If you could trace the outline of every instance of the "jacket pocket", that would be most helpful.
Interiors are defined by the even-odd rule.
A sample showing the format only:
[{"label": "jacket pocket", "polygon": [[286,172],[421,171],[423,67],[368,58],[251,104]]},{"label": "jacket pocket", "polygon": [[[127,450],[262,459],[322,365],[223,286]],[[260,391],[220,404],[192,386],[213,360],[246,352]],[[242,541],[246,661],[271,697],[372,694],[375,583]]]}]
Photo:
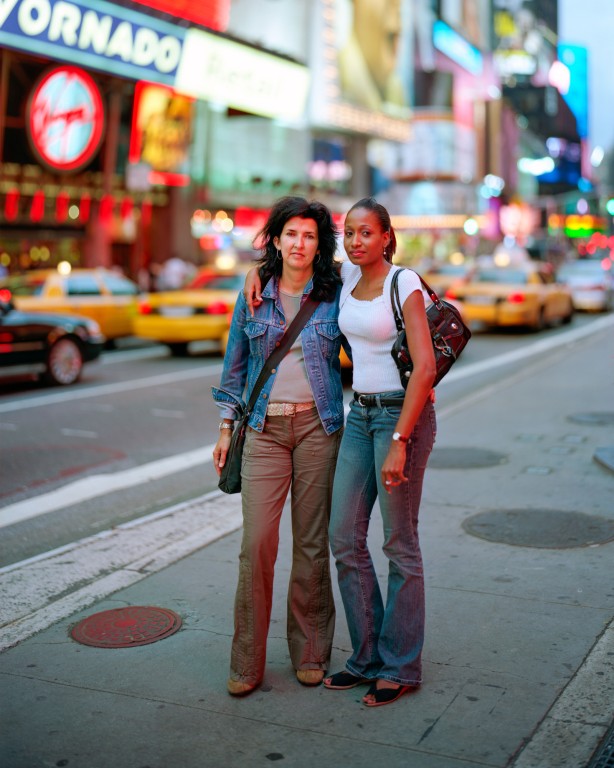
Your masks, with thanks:
[{"label": "jacket pocket", "polygon": [[341,342],[341,332],[338,323],[333,320],[328,322],[322,322],[314,324],[320,346],[324,357],[329,358],[336,354],[338,356]]},{"label": "jacket pocket", "polygon": [[248,321],[244,330],[250,341],[250,351],[253,357],[265,357],[267,354],[267,333],[269,326],[265,323],[254,321]]}]

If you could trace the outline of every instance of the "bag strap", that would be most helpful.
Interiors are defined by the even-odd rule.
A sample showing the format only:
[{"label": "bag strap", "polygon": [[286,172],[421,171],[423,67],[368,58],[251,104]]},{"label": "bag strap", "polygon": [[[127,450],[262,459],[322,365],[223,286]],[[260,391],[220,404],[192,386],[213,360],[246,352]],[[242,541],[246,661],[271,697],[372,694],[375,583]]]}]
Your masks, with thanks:
[{"label": "bag strap", "polygon": [[245,417],[251,412],[256,402],[262,388],[271,374],[272,370],[283,358],[300,333],[302,329],[317,307],[321,303],[310,295],[300,308],[297,314],[278,343],[277,347],[266,360],[253,388],[246,408]]},{"label": "bag strap", "polygon": [[400,333],[404,327],[402,317],[402,310],[399,293],[398,282],[399,275],[401,270],[397,268],[393,275],[391,285],[391,301],[397,332]]},{"label": "bag strap", "polygon": [[[391,302],[396,326],[399,333],[403,329],[402,308],[400,300],[398,285],[398,278],[402,268],[398,268],[393,275],[391,286]],[[438,310],[442,310],[443,306],[439,297],[435,291],[429,286],[419,273],[415,272],[429,295],[431,300]]]}]

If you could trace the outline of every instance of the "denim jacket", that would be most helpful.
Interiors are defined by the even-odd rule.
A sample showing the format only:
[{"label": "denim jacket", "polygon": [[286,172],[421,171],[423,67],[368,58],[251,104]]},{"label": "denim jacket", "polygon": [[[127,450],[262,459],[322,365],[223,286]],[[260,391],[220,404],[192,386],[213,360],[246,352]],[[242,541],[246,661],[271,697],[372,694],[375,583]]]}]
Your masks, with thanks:
[{"label": "denim jacket", "polygon": [[[262,292],[263,301],[252,316],[247,308],[243,294],[239,294],[232,319],[220,386],[212,388],[213,398],[220,407],[222,418],[239,419],[257,378],[267,359],[284,333],[287,326],[278,291],[278,278],[272,278]],[[338,323],[340,285],[334,300],[320,303],[303,328],[300,336],[308,379],[321,422],[328,435],[343,427],[344,414],[339,355],[342,338]],[[275,378],[273,372],[265,383],[247,422],[257,432],[263,432],[268,402]],[[305,287],[302,302],[312,290],[313,284],[311,279]]]}]

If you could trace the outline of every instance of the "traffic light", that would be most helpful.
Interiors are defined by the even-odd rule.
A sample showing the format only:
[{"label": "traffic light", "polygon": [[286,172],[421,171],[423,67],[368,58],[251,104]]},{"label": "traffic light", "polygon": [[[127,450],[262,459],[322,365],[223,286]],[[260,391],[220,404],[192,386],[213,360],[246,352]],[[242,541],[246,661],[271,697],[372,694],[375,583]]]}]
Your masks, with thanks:
[{"label": "traffic light", "polygon": [[614,198],[610,198],[606,203],[606,210],[609,215],[614,216]]}]

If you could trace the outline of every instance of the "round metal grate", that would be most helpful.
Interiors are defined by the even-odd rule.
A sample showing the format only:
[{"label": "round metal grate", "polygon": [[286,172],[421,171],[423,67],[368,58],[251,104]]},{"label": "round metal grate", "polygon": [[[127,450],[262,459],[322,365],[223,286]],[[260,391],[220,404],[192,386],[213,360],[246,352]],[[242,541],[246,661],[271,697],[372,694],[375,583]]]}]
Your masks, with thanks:
[{"label": "round metal grate", "polygon": [[71,637],[79,643],[90,646],[104,648],[125,648],[149,644],[165,638],[178,631],[182,623],[181,617],[169,609],[147,606],[130,606],[96,613],[78,623],[71,631]]},{"label": "round metal grate", "polygon": [[614,412],[585,412],[583,413],[572,414],[568,416],[568,420],[573,422],[587,425],[606,426],[614,425]]},{"label": "round metal grate", "polygon": [[449,447],[445,448],[435,448],[430,455],[428,466],[429,469],[458,469],[481,468],[496,466],[507,462],[507,456],[492,450],[466,447]]},{"label": "round metal grate", "polygon": [[586,768],[614,768],[614,723],[612,723],[590,761]]},{"label": "round metal grate", "polygon": [[524,547],[560,549],[584,547],[595,544],[601,544],[614,540],[614,521],[587,514],[549,509],[533,509],[522,509],[493,510],[477,514],[465,520],[462,524],[463,529],[470,534],[490,541]]}]

